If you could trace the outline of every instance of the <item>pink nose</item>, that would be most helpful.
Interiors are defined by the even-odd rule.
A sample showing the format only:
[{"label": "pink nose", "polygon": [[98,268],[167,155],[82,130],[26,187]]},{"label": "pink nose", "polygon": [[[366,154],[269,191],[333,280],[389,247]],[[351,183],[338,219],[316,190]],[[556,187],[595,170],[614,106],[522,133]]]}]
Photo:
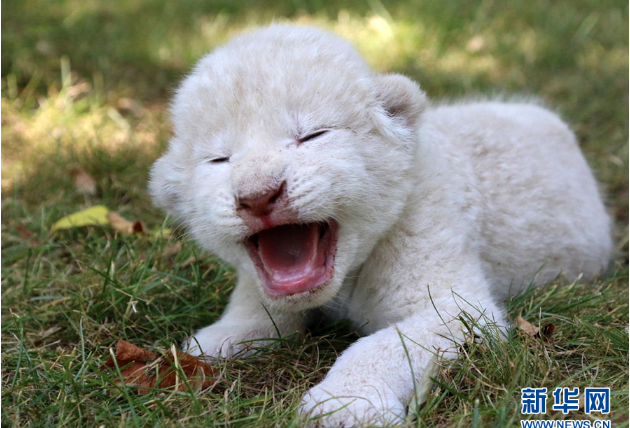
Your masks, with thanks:
[{"label": "pink nose", "polygon": [[285,182],[282,182],[280,186],[258,195],[254,197],[243,197],[237,198],[237,205],[239,210],[244,211],[251,216],[262,217],[268,215],[281,205],[284,206],[286,203],[286,189]]}]

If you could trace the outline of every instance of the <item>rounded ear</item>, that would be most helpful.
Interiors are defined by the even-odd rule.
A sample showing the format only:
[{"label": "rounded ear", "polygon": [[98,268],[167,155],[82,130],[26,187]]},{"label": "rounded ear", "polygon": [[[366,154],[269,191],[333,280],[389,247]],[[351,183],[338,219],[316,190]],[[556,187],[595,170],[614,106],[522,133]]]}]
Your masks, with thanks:
[{"label": "rounded ear", "polygon": [[421,114],[426,107],[428,102],[425,93],[420,89],[419,85],[407,77],[397,74],[380,75],[377,82],[378,88],[378,98],[381,102],[384,109],[388,116],[399,122],[410,130],[414,130],[419,121]]}]

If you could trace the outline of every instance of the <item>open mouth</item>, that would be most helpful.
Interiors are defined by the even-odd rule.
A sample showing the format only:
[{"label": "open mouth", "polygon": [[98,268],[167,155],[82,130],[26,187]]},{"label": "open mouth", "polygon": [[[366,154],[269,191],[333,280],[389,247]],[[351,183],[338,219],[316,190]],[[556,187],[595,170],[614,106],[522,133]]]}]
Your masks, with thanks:
[{"label": "open mouth", "polygon": [[266,293],[271,296],[288,296],[312,290],[328,282],[333,273],[337,242],[338,224],[333,220],[323,223],[289,224],[266,229],[248,238],[245,243],[249,254],[255,266]]}]

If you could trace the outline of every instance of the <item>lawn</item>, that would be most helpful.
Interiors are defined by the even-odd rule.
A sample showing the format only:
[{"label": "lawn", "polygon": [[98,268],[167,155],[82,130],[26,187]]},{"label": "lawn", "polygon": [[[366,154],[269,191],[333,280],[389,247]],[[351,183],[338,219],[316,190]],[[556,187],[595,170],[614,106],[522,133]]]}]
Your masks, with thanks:
[{"label": "lawn", "polygon": [[[461,360],[444,363],[426,403],[412,410],[420,418],[409,426],[444,427],[520,427],[520,387],[611,387],[612,427],[628,426],[628,8],[626,1],[585,0],[439,1],[320,0],[271,2],[122,0],[4,1],[2,6],[2,427],[302,426],[295,413],[301,394],[325,375],[335,358],[356,336],[346,325],[324,326],[303,338],[289,337],[247,359],[217,362],[223,381],[205,393],[153,391],[142,396],[116,384],[117,372],[100,368],[119,338],[149,349],[166,349],[220,316],[235,280],[234,270],[199,249],[180,229],[169,235],[125,235],[103,225],[51,232],[51,226],[63,216],[96,205],[104,205],[130,220],[140,220],[149,231],[169,225],[163,214],[152,207],[146,189],[148,169],[169,140],[168,101],[178,81],[199,57],[244,29],[277,21],[317,25],[350,39],[378,72],[400,72],[418,81],[431,99],[494,94],[536,95],[559,112],[573,128],[600,182],[616,226],[616,252],[610,271],[594,284],[558,282],[513,298],[508,304],[511,320],[520,315],[537,326],[555,325],[555,332],[544,341],[513,329],[507,342],[484,341],[463,347]],[[96,193],[74,185],[78,167],[95,179]],[[580,411],[566,415],[549,410],[547,419],[593,418]]]}]

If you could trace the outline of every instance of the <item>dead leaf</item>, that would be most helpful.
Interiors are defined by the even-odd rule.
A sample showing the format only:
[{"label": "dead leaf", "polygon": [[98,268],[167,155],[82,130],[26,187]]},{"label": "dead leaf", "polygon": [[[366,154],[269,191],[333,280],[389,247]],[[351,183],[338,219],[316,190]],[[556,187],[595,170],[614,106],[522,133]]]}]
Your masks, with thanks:
[{"label": "dead leaf", "polygon": [[520,316],[518,316],[516,320],[518,328],[522,331],[528,336],[533,338],[538,336],[539,332],[539,328],[533,325],[524,319]]},{"label": "dead leaf", "polygon": [[106,214],[106,217],[110,225],[117,231],[123,234],[128,236],[133,234],[133,227],[134,223],[128,220],[121,216],[115,211],[111,211]]},{"label": "dead leaf", "polygon": [[140,234],[144,234],[146,229],[145,229],[144,225],[140,220],[136,220],[133,224],[133,232],[136,233]]},{"label": "dead leaf", "polygon": [[555,331],[556,327],[553,323],[549,323],[545,325],[544,325],[541,331],[544,341],[548,341],[548,339],[552,336]]},{"label": "dead leaf", "polygon": [[27,242],[29,246],[37,246],[41,245],[39,240],[33,232],[25,226],[20,224],[19,223],[16,227],[17,232],[20,238],[21,238]]},{"label": "dead leaf", "polygon": [[[138,234],[147,235],[149,232],[142,221],[138,220],[134,222],[127,220],[115,211],[109,211],[104,205],[99,205],[71,214],[59,220],[52,226],[51,231],[73,228],[92,225],[109,225],[115,230],[127,236]],[[163,233],[167,236],[171,229],[159,229],[160,235],[153,231],[149,236],[157,238]]]},{"label": "dead leaf", "polygon": [[[157,385],[161,389],[175,389],[180,392],[188,389],[185,380],[179,377],[182,372],[186,377],[188,383],[193,390],[197,391],[205,389],[215,385],[219,373],[217,369],[184,352],[178,351],[174,354],[171,349],[160,354],[143,349],[123,340],[119,340],[116,344],[115,359],[110,357],[103,367],[119,367],[122,378],[122,383],[138,387],[136,391],[139,394],[146,394]],[[121,385],[120,379],[115,384]],[[176,367],[182,367],[179,371]]]},{"label": "dead leaf", "polygon": [[16,228],[19,236],[23,239],[27,240],[33,237],[35,235],[29,229],[22,225],[17,225]]},{"label": "dead leaf", "polygon": [[107,218],[108,210],[104,205],[98,205],[66,216],[54,223],[51,229],[53,231],[91,225],[99,225],[108,224],[109,222]]},{"label": "dead leaf", "polygon": [[165,245],[162,252],[162,256],[166,258],[171,257],[179,253],[182,249],[182,243],[179,241],[174,243]]},{"label": "dead leaf", "polygon": [[132,222],[119,215],[116,211],[110,211],[105,215],[110,225],[117,231],[127,236],[131,236],[135,233],[141,234],[145,232],[145,229],[142,223],[139,221]]},{"label": "dead leaf", "polygon": [[96,193],[96,181],[91,175],[87,173],[83,167],[79,166],[74,167],[70,170],[70,174],[72,175],[75,186],[79,191],[87,195],[94,196]]}]

